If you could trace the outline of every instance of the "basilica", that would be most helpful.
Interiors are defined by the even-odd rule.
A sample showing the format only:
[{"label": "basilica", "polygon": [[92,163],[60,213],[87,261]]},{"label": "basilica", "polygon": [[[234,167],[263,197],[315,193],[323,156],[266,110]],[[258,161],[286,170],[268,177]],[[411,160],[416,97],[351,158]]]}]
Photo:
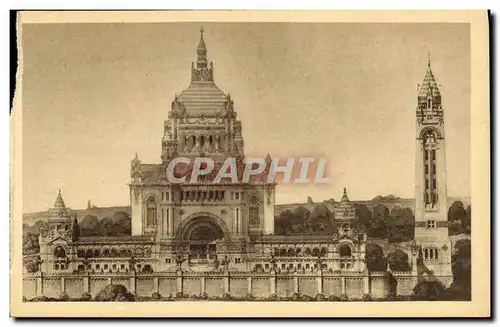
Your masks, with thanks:
[{"label": "basilica", "polygon": [[[167,178],[167,164],[177,157],[210,157],[215,163],[214,173],[228,156],[237,158],[239,169],[244,159],[244,145],[241,122],[238,118],[232,98],[217,86],[214,80],[214,64],[207,60],[207,47],[201,30],[196,62],[191,64],[191,84],[173,99],[168,117],[163,126],[164,134],[161,141],[161,162],[157,164],[143,163],[136,155],[131,164],[130,199],[132,226],[132,235],[128,237],[80,237],[76,217],[71,217],[60,192],[49,214],[49,232],[40,236],[40,251],[42,271],[50,272],[59,271],[123,272],[138,271],[150,272],[173,271],[180,268],[195,271],[214,271],[224,266],[233,271],[311,271],[319,269],[365,271],[364,262],[366,235],[359,231],[353,205],[349,201],[345,187],[342,199],[335,216],[339,223],[338,231],[332,235],[315,235],[307,237],[274,235],[275,183],[267,181],[268,168],[259,176],[255,176],[247,183],[214,183],[212,174],[184,184],[173,184]],[[193,167],[177,167],[175,174],[182,174]],[[266,162],[270,163],[269,155]]]},{"label": "basilica", "polygon": [[[174,159],[180,157],[208,157],[215,162],[214,174],[227,157],[237,158],[239,175],[245,156],[242,123],[238,117],[233,99],[215,84],[215,66],[209,61],[202,29],[196,52],[197,57],[190,67],[191,82],[188,87],[173,98],[168,116],[163,125],[163,136],[161,140],[161,163],[144,163],[135,155],[130,165],[130,178],[131,235],[112,237],[80,237],[77,218],[66,208],[60,191],[49,215],[49,230],[40,236],[40,271],[47,273],[85,273],[95,274],[110,273],[213,272],[221,271],[248,272],[327,272],[366,275],[365,257],[367,236],[359,226],[354,207],[344,187],[341,202],[336,204],[334,215],[336,230],[331,234],[300,236],[275,235],[274,209],[276,184],[266,180],[267,168],[261,176],[255,176],[247,183],[214,183],[212,174],[187,183],[173,184],[167,178],[167,166]],[[417,190],[416,249],[421,249],[426,261],[435,271],[451,276],[450,247],[446,222],[446,180],[444,174],[444,131],[442,123],[441,97],[429,65],[428,71],[418,97],[417,116]],[[173,174],[182,175],[193,167],[180,166]],[[414,261],[418,254],[410,253],[410,260]]]}]

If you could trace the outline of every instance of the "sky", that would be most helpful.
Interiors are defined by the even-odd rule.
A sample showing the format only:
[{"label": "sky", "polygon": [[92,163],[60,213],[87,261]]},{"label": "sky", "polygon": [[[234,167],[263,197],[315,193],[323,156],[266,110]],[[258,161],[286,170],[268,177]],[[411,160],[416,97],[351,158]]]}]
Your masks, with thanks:
[{"label": "sky", "polygon": [[[242,125],[246,153],[270,154],[277,157],[310,156],[327,158],[329,185],[279,185],[276,192],[276,203],[306,202],[308,196],[317,201],[333,198],[339,200],[345,185],[351,199],[360,200],[391,194],[406,198],[413,198],[415,173],[415,112],[418,84],[423,82],[430,52],[433,71],[441,90],[445,124],[448,196],[470,197],[470,33],[468,24],[294,23],[203,23],[209,61],[213,61],[215,82],[223,92],[230,94]],[[51,207],[60,188],[67,205],[75,209],[85,208],[89,199],[96,206],[129,205],[130,162],[136,153],[144,163],[160,163],[162,129],[173,98],[189,85],[191,62],[196,60],[200,23],[74,23],[70,24],[26,24],[22,32],[23,62],[22,88],[23,132],[23,212],[43,211]]]}]

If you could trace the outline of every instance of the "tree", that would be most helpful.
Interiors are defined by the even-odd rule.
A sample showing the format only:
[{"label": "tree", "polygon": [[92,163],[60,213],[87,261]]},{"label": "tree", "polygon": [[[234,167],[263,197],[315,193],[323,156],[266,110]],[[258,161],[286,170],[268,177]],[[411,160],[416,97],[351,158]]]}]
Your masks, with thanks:
[{"label": "tree", "polygon": [[311,213],[309,220],[305,223],[309,223],[313,232],[324,234],[332,234],[334,231],[334,226],[332,214],[328,208],[325,204],[318,204]]},{"label": "tree", "polygon": [[408,256],[406,252],[400,249],[396,249],[396,250],[388,254],[388,264],[392,272],[393,271],[408,271],[411,269],[409,264],[409,260]]},{"label": "tree", "polygon": [[23,255],[38,253],[40,251],[39,240],[39,234],[25,233],[23,236],[23,240],[22,251]]},{"label": "tree", "polygon": [[415,218],[413,213],[410,208],[406,208],[402,209],[400,206],[395,206],[392,210],[389,217],[386,221],[387,233],[388,241],[392,243],[408,242],[413,239],[414,235],[414,222]]},{"label": "tree", "polygon": [[431,301],[435,301],[440,300],[444,297],[445,288],[441,282],[437,281],[426,281],[428,280],[417,283],[413,290],[413,295],[414,299],[418,300]]},{"label": "tree", "polygon": [[368,232],[368,236],[384,239],[387,237],[387,230],[386,221],[389,214],[389,210],[384,204],[379,204],[374,207],[373,212],[373,221],[371,226]]},{"label": "tree", "polygon": [[455,221],[459,221],[463,222],[465,220],[466,212],[463,203],[460,201],[455,201],[451,206],[448,211],[448,221],[450,222]]},{"label": "tree", "polygon": [[450,237],[452,235],[457,235],[462,234],[464,233],[464,229],[461,221],[457,220],[449,222],[449,227],[448,229]]},{"label": "tree", "polygon": [[471,205],[468,205],[466,209],[466,214],[464,218],[463,223],[462,225],[466,234],[470,234],[471,232]]},{"label": "tree", "polygon": [[367,231],[369,230],[373,221],[373,216],[371,211],[366,205],[362,204],[355,203],[354,205],[355,209],[355,214],[358,219],[360,226],[364,228],[366,232]]},{"label": "tree", "polygon": [[114,214],[113,218],[114,226],[113,231],[114,235],[130,235],[131,233],[131,219],[127,213],[123,211],[118,211]]},{"label": "tree", "polygon": [[452,287],[460,288],[464,292],[470,295],[471,283],[471,243],[469,239],[461,239],[456,242],[454,248],[454,252],[452,256],[452,271],[454,279]]},{"label": "tree", "polygon": [[74,217],[72,228],[72,238],[73,242],[77,241],[79,239],[80,235],[80,229],[76,215]]},{"label": "tree", "polygon": [[129,292],[125,286],[118,284],[111,284],[113,285],[108,285],[97,294],[95,298],[96,301],[134,301],[134,295]]},{"label": "tree", "polygon": [[367,269],[370,271],[387,271],[387,261],[384,255],[383,248],[378,245],[374,243],[367,243],[366,248],[366,252],[365,256]]},{"label": "tree", "polygon": [[294,221],[296,221],[294,213],[290,210],[286,210],[280,214],[278,218],[275,222],[275,226],[277,227],[275,232],[279,235],[285,235],[292,234],[293,226],[297,223]]},{"label": "tree", "polygon": [[98,236],[101,234],[99,228],[99,221],[97,217],[93,215],[86,215],[82,220],[79,225],[80,225],[80,232],[81,236]]}]

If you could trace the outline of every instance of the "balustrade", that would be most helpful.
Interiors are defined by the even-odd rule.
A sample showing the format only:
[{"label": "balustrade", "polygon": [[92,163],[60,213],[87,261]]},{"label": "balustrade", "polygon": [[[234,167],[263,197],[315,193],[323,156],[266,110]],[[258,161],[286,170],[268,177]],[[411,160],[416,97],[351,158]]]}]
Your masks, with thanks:
[{"label": "balustrade", "polygon": [[220,202],[224,201],[225,195],[225,191],[215,190],[190,190],[186,191],[181,191],[181,201],[186,202]]}]

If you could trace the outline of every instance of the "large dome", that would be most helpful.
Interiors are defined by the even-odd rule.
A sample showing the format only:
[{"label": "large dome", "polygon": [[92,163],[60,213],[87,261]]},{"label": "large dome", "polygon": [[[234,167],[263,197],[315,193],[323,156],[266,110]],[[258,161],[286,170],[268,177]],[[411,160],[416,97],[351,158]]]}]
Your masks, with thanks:
[{"label": "large dome", "polygon": [[215,116],[218,111],[222,109],[224,104],[227,100],[226,94],[220,90],[214,82],[210,81],[194,81],[178,96],[178,100],[183,104],[189,116],[199,116],[203,115],[206,117]]}]

